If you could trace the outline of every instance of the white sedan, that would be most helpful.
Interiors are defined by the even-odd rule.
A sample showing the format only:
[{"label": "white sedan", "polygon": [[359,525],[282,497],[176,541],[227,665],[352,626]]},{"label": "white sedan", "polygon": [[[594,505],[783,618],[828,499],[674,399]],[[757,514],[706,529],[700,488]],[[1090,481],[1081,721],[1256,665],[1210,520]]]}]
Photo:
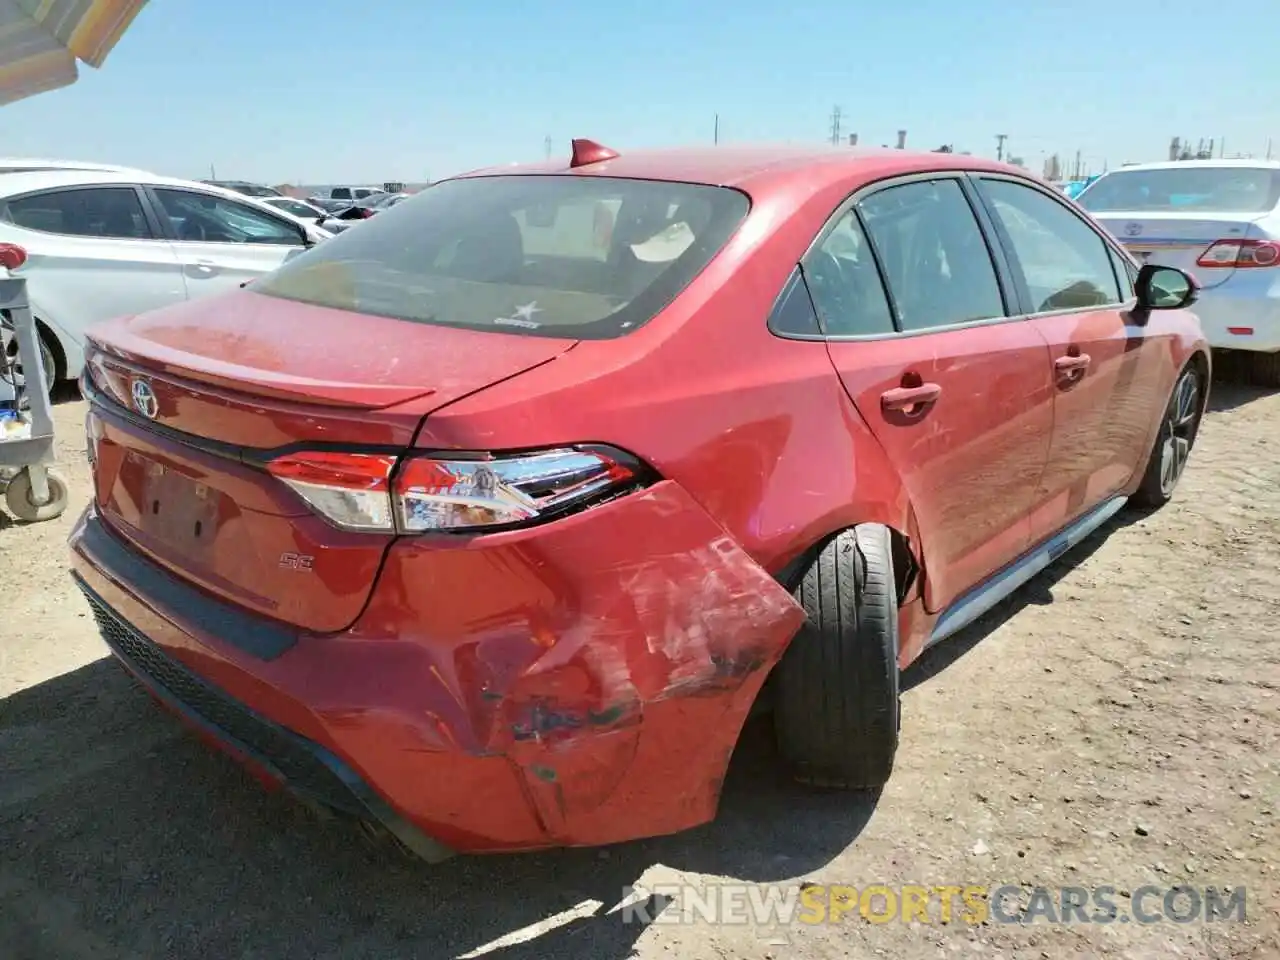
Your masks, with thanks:
[{"label": "white sedan", "polygon": [[262,202],[303,220],[312,222],[326,230],[335,233],[343,231],[359,221],[337,219],[333,212],[325,210],[315,205],[293,197],[277,196],[262,198]]},{"label": "white sedan", "polygon": [[[77,378],[82,370],[84,330],[100,321],[232,289],[274,270],[285,258],[333,235],[316,224],[228,190],[136,170],[52,170],[0,173],[0,248],[10,248],[7,258],[25,261],[9,273],[0,265],[0,275],[25,276],[33,312],[38,321],[48,382]],[[11,337],[5,337],[5,351],[11,355],[17,350]]]}]

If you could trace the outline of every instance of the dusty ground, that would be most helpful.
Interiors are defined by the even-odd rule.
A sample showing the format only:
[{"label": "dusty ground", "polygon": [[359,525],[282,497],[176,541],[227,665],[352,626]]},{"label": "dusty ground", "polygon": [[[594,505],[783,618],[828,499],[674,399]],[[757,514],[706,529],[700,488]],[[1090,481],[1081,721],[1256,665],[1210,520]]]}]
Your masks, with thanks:
[{"label": "dusty ground", "polygon": [[[1221,383],[1176,503],[1148,519],[1123,518],[910,674],[899,769],[878,804],[807,794],[778,781],[765,735],[755,730],[739,750],[717,823],[683,836],[613,848],[514,858],[460,859],[435,868],[404,862],[260,789],[231,764],[189,739],[108,661],[65,571],[63,542],[75,510],[55,523],[0,531],[0,956],[14,960],[105,958],[437,958],[469,954],[499,957],[762,957],[1255,958],[1280,958],[1280,635],[1280,395]],[[1068,925],[872,924],[854,914],[835,925],[793,925],[784,932],[747,925],[648,926],[607,914],[627,885],[683,879],[699,885],[725,878],[753,883],[1046,885],[1115,886],[1122,915],[1142,884],[1247,887],[1247,922]],[[57,410],[76,510],[89,494],[81,447],[81,403],[70,401]]]}]

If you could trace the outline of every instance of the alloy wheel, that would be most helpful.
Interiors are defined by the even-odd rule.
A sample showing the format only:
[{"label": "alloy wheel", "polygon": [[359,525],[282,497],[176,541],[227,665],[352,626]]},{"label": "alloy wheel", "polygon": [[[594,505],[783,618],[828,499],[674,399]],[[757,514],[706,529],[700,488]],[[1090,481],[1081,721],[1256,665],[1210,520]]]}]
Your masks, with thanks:
[{"label": "alloy wheel", "polygon": [[1183,373],[1174,390],[1162,427],[1163,437],[1160,470],[1160,484],[1162,493],[1166,496],[1170,495],[1184,471],[1197,432],[1200,415],[1200,385],[1198,373],[1189,369]]}]

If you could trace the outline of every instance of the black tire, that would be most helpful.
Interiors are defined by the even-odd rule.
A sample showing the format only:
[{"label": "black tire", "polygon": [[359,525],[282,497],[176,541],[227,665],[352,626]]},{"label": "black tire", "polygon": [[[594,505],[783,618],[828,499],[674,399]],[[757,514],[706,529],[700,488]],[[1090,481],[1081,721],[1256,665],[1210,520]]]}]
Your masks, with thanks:
[{"label": "black tire", "polygon": [[1140,508],[1155,509],[1169,502],[1183,473],[1198,434],[1204,408],[1206,383],[1204,375],[1199,366],[1192,361],[1179,374],[1161,420],[1160,427],[1140,485],[1132,498],[1132,503]]},{"label": "black tire", "polygon": [[778,667],[774,721],[780,753],[798,780],[817,786],[851,789],[875,789],[890,778],[899,738],[898,612],[890,532],[884,526],[868,524],[840,533],[819,552],[794,594],[808,614],[808,621],[791,642]]},{"label": "black tire", "polygon": [[[57,360],[48,336],[42,327],[38,327],[38,343],[47,386],[50,394],[54,391],[57,381]],[[25,372],[22,364],[17,362],[17,342],[10,326],[6,333],[6,362],[11,365],[4,379],[12,385],[25,383]],[[29,405],[29,397],[24,397],[23,408]]]}]

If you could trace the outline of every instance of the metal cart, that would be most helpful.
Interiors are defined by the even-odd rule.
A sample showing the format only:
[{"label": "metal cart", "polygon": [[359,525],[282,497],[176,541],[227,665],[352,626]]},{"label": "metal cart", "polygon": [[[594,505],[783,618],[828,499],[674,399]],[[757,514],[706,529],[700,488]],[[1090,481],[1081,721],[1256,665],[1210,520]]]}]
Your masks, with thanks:
[{"label": "metal cart", "polygon": [[[65,510],[69,499],[66,480],[48,466],[55,460],[52,409],[37,328],[28,302],[25,279],[0,279],[0,303],[6,335],[14,336],[17,346],[16,363],[11,363],[6,352],[0,356],[5,381],[13,387],[13,409],[22,415],[23,400],[27,401],[26,419],[30,426],[30,434],[12,438],[0,431],[0,483],[6,476],[5,506],[20,521],[36,522],[58,518]],[[22,370],[21,383],[16,369],[20,363]]]}]

